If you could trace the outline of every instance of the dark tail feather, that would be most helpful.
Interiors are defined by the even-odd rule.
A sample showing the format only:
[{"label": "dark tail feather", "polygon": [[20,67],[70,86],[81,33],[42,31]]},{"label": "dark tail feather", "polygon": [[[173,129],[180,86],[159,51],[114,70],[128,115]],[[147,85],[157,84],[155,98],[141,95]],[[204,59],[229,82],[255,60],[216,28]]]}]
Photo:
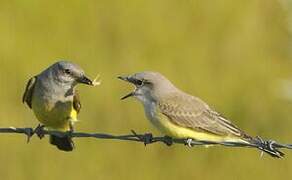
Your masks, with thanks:
[{"label": "dark tail feather", "polygon": [[57,146],[58,149],[64,151],[72,151],[74,148],[74,144],[71,137],[67,136],[61,137],[53,135],[50,135],[50,143],[53,145]]},{"label": "dark tail feather", "polygon": [[266,153],[275,158],[283,158],[285,154],[279,150],[278,149],[276,145],[278,144],[276,142],[272,140],[268,140],[266,141],[260,138],[261,137],[255,137],[257,138],[253,138],[249,141],[260,150]]}]

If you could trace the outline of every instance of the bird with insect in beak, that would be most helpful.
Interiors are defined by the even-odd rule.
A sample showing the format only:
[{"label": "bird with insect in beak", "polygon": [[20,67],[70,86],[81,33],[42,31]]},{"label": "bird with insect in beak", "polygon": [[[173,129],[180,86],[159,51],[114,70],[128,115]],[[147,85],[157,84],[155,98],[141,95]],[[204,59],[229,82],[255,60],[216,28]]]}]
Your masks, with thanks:
[{"label": "bird with insect in beak", "polygon": [[256,147],[262,151],[267,153],[273,157],[279,158],[284,156],[284,154],[266,142],[258,138],[253,138],[240,129],[230,121],[214,110],[209,107],[205,102],[198,98],[190,95],[182,91],[173,85],[169,80],[159,73],[155,72],[142,72],[127,76],[120,76],[118,78],[134,85],[135,87],[134,91],[126,95],[122,99],[133,97],[139,100],[144,105],[144,109],[146,116],[157,129],[165,135],[171,138],[177,138],[186,139],[189,146],[191,146],[193,140],[204,141],[218,143],[235,143],[251,145],[252,147]]},{"label": "bird with insect in beak", "polygon": [[[68,131],[73,132],[73,125],[77,120],[77,116],[81,108],[81,105],[78,93],[76,89],[76,84],[84,84],[93,86],[97,83],[92,81],[85,75],[84,70],[74,63],[66,61],[60,61],[55,63],[39,74],[31,78],[28,82],[22,99],[33,111],[36,117],[42,125],[43,125],[49,130],[63,131],[64,132]],[[65,151],[72,151],[74,147],[74,144],[71,137],[67,136],[62,137],[55,135],[50,135],[50,143],[54,145],[59,149]]]}]

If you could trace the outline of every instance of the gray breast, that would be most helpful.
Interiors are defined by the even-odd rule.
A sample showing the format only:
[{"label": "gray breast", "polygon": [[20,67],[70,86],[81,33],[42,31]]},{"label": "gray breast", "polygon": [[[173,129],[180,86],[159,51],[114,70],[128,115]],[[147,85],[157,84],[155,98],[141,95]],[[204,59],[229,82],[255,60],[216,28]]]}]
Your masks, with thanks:
[{"label": "gray breast", "polygon": [[146,116],[153,124],[157,124],[158,122],[157,116],[156,115],[157,111],[156,110],[156,106],[155,102],[147,101],[143,103]]}]

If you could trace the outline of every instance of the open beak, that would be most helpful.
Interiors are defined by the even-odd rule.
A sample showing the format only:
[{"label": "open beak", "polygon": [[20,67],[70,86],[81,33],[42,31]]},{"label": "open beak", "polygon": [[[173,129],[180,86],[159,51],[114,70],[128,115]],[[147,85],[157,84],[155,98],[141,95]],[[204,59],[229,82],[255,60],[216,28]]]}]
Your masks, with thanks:
[{"label": "open beak", "polygon": [[126,99],[135,95],[135,92],[132,92],[122,97],[121,100],[122,100]]},{"label": "open beak", "polygon": [[[117,78],[127,82],[134,84],[134,79],[127,76],[120,76]],[[135,91],[134,91],[130,93],[121,98],[121,100],[123,100],[133,96],[135,96]]]},{"label": "open beak", "polygon": [[90,79],[85,76],[81,77],[78,81],[80,83],[90,85],[91,85],[92,87],[93,83]]}]

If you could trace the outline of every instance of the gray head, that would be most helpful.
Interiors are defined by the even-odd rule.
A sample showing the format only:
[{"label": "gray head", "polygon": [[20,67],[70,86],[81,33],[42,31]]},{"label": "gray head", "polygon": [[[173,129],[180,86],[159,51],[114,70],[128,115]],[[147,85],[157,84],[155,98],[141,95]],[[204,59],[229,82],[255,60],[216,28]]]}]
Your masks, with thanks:
[{"label": "gray head", "polygon": [[140,72],[142,73],[137,73],[133,75],[127,76],[122,76],[118,77],[118,78],[130,83],[131,83],[135,86],[135,90],[129,94],[123,97],[122,99],[125,99],[132,96],[135,97],[141,101],[149,100],[156,101],[161,97],[166,96],[170,93],[176,92],[178,90],[177,89],[169,80],[159,73],[155,72]]},{"label": "gray head", "polygon": [[91,80],[85,76],[84,70],[77,65],[71,62],[65,61],[60,61],[55,63],[51,66],[45,71],[41,74],[50,75],[58,82],[65,84],[75,85],[79,83],[81,83],[89,85],[93,85]]}]

